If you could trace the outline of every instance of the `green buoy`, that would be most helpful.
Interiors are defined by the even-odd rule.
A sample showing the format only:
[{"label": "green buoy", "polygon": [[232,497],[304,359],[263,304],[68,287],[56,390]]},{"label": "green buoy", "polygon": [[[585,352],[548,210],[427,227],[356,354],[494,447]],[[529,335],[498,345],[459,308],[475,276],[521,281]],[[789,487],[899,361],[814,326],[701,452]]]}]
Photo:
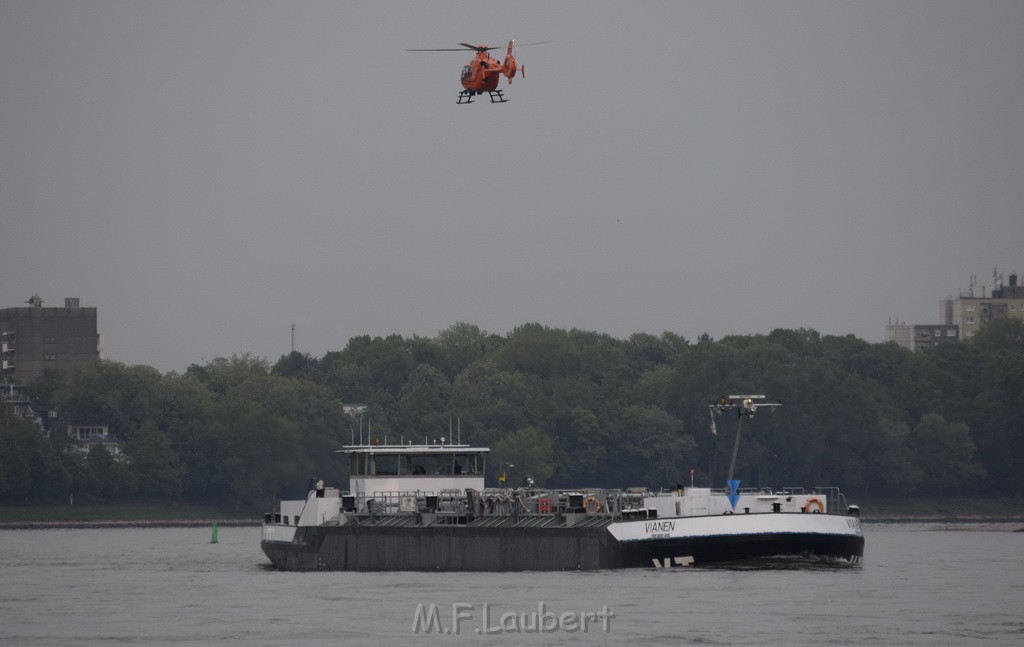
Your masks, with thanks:
[{"label": "green buoy", "polygon": [[216,522],[213,522],[211,528],[211,541],[210,543],[214,544],[218,544],[218,528]]}]

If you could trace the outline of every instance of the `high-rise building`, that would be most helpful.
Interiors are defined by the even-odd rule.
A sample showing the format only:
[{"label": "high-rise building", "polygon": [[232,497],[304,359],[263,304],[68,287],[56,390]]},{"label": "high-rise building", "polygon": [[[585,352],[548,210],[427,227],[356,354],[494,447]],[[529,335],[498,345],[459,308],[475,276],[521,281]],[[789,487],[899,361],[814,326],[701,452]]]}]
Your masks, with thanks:
[{"label": "high-rise building", "polygon": [[[993,269],[993,284],[991,296],[986,295],[986,287],[978,287],[976,277],[972,275],[969,290],[961,291],[958,298],[950,297],[941,301],[940,324],[908,324],[899,320],[886,326],[886,339],[911,350],[921,349],[952,341],[968,340],[989,323],[1000,318],[1013,318],[1024,319],[1024,288],[1018,274],[1009,274],[1007,285],[1003,285],[1003,276]],[[980,289],[981,296],[975,296],[975,289]]]},{"label": "high-rise building", "polygon": [[942,312],[944,323],[959,326],[962,339],[969,339],[985,326],[994,320],[1002,318],[1011,318],[1024,319],[1024,285],[1020,285],[1018,274],[1010,274],[1007,285],[1002,285],[1002,276],[998,274],[990,296],[985,295],[986,290],[982,286],[980,298],[974,295],[976,281],[972,278],[970,291],[961,292],[958,299],[948,299],[943,301]]},{"label": "high-rise building", "polygon": [[936,346],[944,343],[955,342],[959,340],[958,329],[957,325],[939,324],[909,324],[897,321],[897,323],[886,325],[886,341],[891,341],[910,350],[919,350]]},{"label": "high-rise building", "polygon": [[26,384],[39,376],[48,368],[69,368],[99,360],[102,344],[97,329],[97,309],[93,307],[80,307],[78,299],[65,299],[65,307],[43,307],[43,301],[37,293],[27,301],[29,307],[20,307],[0,309],[0,381]]}]

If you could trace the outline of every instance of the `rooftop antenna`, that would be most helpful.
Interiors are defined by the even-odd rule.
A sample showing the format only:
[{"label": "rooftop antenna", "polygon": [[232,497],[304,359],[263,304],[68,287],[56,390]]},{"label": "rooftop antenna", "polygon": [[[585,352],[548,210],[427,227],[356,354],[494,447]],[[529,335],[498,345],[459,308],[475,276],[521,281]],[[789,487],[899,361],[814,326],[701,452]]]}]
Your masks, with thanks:
[{"label": "rooftop antenna", "polygon": [[295,325],[293,322],[291,325],[291,352],[294,353],[295,351]]}]

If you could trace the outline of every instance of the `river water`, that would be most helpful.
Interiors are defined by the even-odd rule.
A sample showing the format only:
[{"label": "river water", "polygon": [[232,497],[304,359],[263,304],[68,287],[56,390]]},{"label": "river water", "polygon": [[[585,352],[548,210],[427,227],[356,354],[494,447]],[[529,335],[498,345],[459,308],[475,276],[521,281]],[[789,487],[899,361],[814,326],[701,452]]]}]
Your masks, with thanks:
[{"label": "river water", "polygon": [[218,544],[211,544],[209,528],[143,529],[0,530],[0,645],[318,645],[511,644],[577,645],[608,644],[682,645],[1024,645],[1024,532],[1011,532],[1024,524],[953,525],[865,523],[865,562],[862,566],[807,565],[779,562],[766,567],[745,566],[554,573],[286,573],[273,571],[260,551],[258,527],[220,528]]}]

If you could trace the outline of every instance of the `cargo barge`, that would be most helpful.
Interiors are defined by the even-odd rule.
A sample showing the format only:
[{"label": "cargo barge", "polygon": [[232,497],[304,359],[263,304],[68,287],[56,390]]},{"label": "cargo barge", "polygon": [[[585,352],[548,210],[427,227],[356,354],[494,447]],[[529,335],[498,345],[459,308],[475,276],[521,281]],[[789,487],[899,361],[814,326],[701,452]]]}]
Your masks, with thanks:
[{"label": "cargo barge", "polygon": [[[727,488],[677,487],[668,490],[583,488],[568,490],[535,488],[528,481],[521,487],[506,487],[503,475],[497,487],[485,487],[484,476],[489,449],[451,442],[395,443],[380,441],[354,443],[338,450],[349,456],[350,480],[347,492],[313,481],[304,500],[282,501],[278,510],[265,516],[260,546],[275,568],[283,570],[416,571],[534,571],[677,567],[781,556],[791,556],[861,563],[864,540],[857,506],[848,506],[838,488],[743,489],[732,477],[740,430],[739,426]],[[712,404],[712,414],[735,408],[741,423],[763,405],[754,396],[732,396]]]}]

